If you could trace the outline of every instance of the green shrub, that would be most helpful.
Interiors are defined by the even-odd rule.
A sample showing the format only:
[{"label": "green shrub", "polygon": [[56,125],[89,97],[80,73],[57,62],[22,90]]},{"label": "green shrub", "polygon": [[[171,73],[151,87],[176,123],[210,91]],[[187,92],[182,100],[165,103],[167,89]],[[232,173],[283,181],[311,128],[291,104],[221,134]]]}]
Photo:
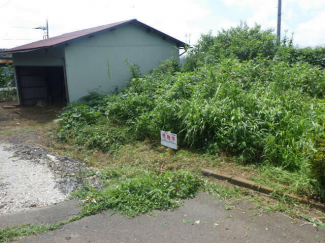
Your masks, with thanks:
[{"label": "green shrub", "polygon": [[79,104],[81,104],[92,108],[96,111],[104,112],[102,110],[105,106],[109,99],[107,93],[102,92],[98,91],[91,91],[88,95],[81,98]]},{"label": "green shrub", "polygon": [[305,62],[317,67],[323,69],[325,68],[325,48],[323,47],[309,48],[311,47],[302,48],[294,47],[291,45],[287,46],[282,46],[278,51],[276,55],[276,59],[280,60],[285,61],[291,64],[298,62]]},{"label": "green shrub", "polygon": [[104,125],[90,126],[86,126],[82,127],[82,131],[76,132],[73,142],[78,145],[86,146],[90,149],[97,148],[105,152],[110,151],[114,151],[118,148],[125,143],[130,141],[129,129],[124,127],[111,125],[112,124],[102,124]]},{"label": "green shrub", "polygon": [[160,67],[162,71],[166,73],[170,73],[172,74],[176,72],[180,71],[180,67],[179,60],[178,60],[175,58],[170,58],[172,59],[168,59],[162,62],[161,61]]},{"label": "green shrub", "polygon": [[75,104],[73,103],[66,107],[62,110],[61,121],[61,125],[58,132],[58,137],[63,140],[67,141],[71,135],[71,134],[76,132],[84,126],[87,125],[92,125],[96,123],[99,119],[101,114],[93,108],[90,107],[82,104]]},{"label": "green shrub", "polygon": [[6,66],[0,66],[0,88],[9,87],[7,86],[11,83],[9,82],[13,82],[14,78],[14,73],[12,65],[8,65]]},{"label": "green shrub", "polygon": [[129,68],[133,78],[139,78],[141,77],[140,68],[137,64],[131,63],[126,59],[125,61],[124,59],[124,61]]},{"label": "green shrub", "polygon": [[277,40],[277,39],[272,30],[262,30],[261,26],[256,24],[255,26],[250,28],[244,21],[239,26],[231,28],[227,30],[224,29],[218,32],[217,36],[212,36],[211,33],[206,35],[202,35],[197,44],[189,52],[184,64],[183,69],[185,71],[193,71],[203,65],[208,65],[215,64],[226,58],[235,58],[242,61],[245,61],[253,59],[257,57],[262,57],[271,59],[275,56],[280,45]]}]

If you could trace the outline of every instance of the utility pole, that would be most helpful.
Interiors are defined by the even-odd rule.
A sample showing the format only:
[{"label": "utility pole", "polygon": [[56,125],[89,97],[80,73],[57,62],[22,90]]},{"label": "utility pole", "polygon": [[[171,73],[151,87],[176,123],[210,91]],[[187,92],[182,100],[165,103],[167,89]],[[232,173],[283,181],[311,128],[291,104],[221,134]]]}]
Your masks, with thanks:
[{"label": "utility pole", "polygon": [[47,32],[46,30],[47,40],[49,37],[49,30],[48,23],[48,19],[46,19],[46,28]]},{"label": "utility pole", "polygon": [[48,24],[48,20],[46,20],[46,26],[45,27],[43,26],[37,27],[33,29],[39,29],[44,31],[43,39],[48,39],[49,37],[49,31]]},{"label": "utility pole", "polygon": [[281,16],[282,12],[281,14],[282,10],[281,11],[282,7],[282,0],[278,0],[278,11],[277,26],[277,36],[279,43],[281,39]]}]

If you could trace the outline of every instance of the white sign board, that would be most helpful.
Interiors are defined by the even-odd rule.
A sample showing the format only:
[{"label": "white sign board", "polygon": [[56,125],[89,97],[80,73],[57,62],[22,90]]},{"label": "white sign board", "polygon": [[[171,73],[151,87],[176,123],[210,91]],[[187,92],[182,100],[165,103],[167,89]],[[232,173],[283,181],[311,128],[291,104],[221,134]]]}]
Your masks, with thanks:
[{"label": "white sign board", "polygon": [[164,146],[169,147],[175,149],[177,149],[177,134],[169,133],[171,132],[161,131],[161,144]]}]

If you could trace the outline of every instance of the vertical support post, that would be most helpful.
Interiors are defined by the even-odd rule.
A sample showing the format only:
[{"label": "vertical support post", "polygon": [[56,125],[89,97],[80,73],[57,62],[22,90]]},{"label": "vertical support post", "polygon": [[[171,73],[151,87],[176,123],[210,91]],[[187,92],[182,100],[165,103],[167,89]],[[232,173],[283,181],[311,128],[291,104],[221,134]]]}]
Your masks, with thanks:
[{"label": "vertical support post", "polygon": [[168,148],[168,153],[169,155],[173,155],[173,153],[172,148]]},{"label": "vertical support post", "polygon": [[282,4],[282,0],[278,0],[278,11],[277,26],[277,36],[279,43],[281,39],[281,20]]},{"label": "vertical support post", "polygon": [[22,101],[21,92],[21,88],[19,80],[18,69],[19,68],[14,65],[14,77],[16,85],[16,91],[18,100],[18,104],[21,105],[23,105]]},{"label": "vertical support post", "polygon": [[64,78],[65,90],[66,102],[68,105],[69,101],[69,94],[68,85],[67,78],[66,67],[66,63],[65,58],[62,58],[63,62],[63,70]]},{"label": "vertical support post", "polygon": [[[169,156],[173,155],[173,153],[172,148],[168,147],[168,152]],[[172,131],[166,131],[170,133]]]},{"label": "vertical support post", "polygon": [[48,19],[46,19],[46,23],[47,35],[47,40],[49,37],[49,30],[48,23]]}]

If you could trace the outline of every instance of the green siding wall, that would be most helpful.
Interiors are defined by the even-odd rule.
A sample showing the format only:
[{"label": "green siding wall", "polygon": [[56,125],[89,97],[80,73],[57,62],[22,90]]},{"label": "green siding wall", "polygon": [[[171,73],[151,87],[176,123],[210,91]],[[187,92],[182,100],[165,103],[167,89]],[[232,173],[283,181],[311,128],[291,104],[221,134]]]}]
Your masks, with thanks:
[{"label": "green siding wall", "polygon": [[160,62],[174,56],[178,58],[179,51],[175,44],[167,40],[163,40],[159,35],[153,33],[149,33],[143,28],[132,24],[120,27],[112,31],[108,30],[93,36],[74,41],[65,46],[65,53],[67,80],[68,84],[70,102],[75,101],[93,91],[97,90],[108,92],[113,92],[116,88],[121,89],[127,84],[131,77],[130,71],[124,60],[128,60],[131,63],[139,65],[141,73],[144,74],[158,66]]},{"label": "green siding wall", "polygon": [[63,64],[64,52],[64,48],[63,46],[59,46],[57,47],[52,47],[47,49],[43,49],[27,52],[18,53],[14,53],[13,56],[14,65],[17,66],[62,66]]}]

